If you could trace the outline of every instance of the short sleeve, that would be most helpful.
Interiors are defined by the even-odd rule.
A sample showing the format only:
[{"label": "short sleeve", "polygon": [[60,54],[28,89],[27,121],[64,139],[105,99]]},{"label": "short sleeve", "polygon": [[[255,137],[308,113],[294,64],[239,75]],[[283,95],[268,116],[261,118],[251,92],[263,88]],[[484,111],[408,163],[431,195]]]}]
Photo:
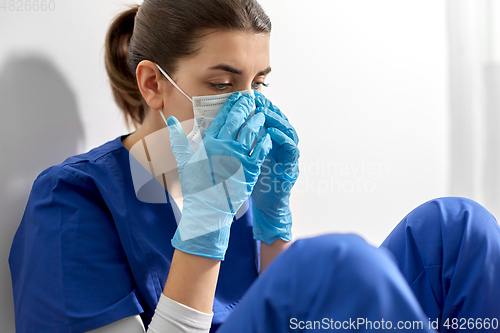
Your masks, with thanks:
[{"label": "short sleeve", "polygon": [[85,332],[108,324],[129,316],[143,312],[129,265],[114,222],[107,206],[99,192],[93,178],[67,166],[56,166],[46,170],[34,182],[24,215],[12,245],[9,261],[12,277],[16,322],[16,332]]}]

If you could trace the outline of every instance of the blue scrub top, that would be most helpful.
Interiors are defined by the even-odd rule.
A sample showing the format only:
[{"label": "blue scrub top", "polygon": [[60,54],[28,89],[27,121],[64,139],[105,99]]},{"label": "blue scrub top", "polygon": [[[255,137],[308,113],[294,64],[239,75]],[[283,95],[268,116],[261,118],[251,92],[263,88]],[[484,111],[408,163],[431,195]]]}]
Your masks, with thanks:
[{"label": "blue scrub top", "polygon": [[[177,226],[174,213],[180,214],[174,201],[164,204],[145,203],[137,199],[130,170],[129,153],[119,137],[87,153],[69,158],[61,164],[49,168],[41,173],[34,182],[24,215],[13,242],[9,260],[12,278],[17,332],[85,332],[140,313],[146,327],[150,321],[165,284],[174,250],[170,243]],[[253,238],[251,204],[250,200],[250,207],[245,214],[233,222],[230,241],[225,259],[222,263],[213,308],[213,329],[226,319],[236,304],[258,275],[259,245]]]}]

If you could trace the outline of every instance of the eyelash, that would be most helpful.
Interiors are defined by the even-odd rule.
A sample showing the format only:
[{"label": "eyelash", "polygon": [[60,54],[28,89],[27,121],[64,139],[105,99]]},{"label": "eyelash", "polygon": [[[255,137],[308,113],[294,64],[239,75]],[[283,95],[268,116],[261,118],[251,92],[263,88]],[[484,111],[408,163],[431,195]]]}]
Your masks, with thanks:
[{"label": "eyelash", "polygon": [[[219,91],[223,91],[228,87],[233,85],[229,83],[225,84],[214,83],[210,83],[211,87],[216,90]],[[270,85],[263,82],[253,82],[252,85],[252,89],[258,89],[260,88],[260,86],[268,87]],[[257,85],[259,85],[255,88],[254,87],[255,83]]]},{"label": "eyelash", "polygon": [[222,91],[226,89],[228,86],[232,86],[232,84],[224,84],[214,83],[210,83],[211,87],[216,90],[218,91]]},{"label": "eyelash", "polygon": [[255,82],[252,84],[258,84],[259,86],[259,87],[255,89],[257,89],[261,86],[265,87],[269,87],[269,84],[267,84],[263,82]]}]

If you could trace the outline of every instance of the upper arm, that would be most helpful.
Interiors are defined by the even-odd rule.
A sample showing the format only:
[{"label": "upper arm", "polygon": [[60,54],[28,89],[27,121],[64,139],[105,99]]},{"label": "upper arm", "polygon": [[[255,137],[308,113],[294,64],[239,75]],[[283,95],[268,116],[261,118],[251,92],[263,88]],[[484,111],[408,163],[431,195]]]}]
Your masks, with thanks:
[{"label": "upper arm", "polygon": [[84,332],[142,312],[132,275],[112,217],[97,189],[91,184],[58,166],[50,169],[39,177],[34,183],[22,221],[14,239],[9,260],[12,276],[17,332],[37,331],[42,332],[65,332],[69,329],[76,332]]}]

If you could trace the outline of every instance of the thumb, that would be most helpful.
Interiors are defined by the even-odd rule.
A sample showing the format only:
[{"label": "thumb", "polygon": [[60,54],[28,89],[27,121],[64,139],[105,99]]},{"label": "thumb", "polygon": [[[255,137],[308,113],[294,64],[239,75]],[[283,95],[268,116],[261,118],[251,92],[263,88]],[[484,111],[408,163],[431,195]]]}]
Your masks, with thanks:
[{"label": "thumb", "polygon": [[176,117],[170,116],[167,121],[167,124],[170,132],[170,136],[171,148],[174,155],[176,159],[179,173],[180,174],[194,153],[190,145],[186,135],[180,123]]}]

